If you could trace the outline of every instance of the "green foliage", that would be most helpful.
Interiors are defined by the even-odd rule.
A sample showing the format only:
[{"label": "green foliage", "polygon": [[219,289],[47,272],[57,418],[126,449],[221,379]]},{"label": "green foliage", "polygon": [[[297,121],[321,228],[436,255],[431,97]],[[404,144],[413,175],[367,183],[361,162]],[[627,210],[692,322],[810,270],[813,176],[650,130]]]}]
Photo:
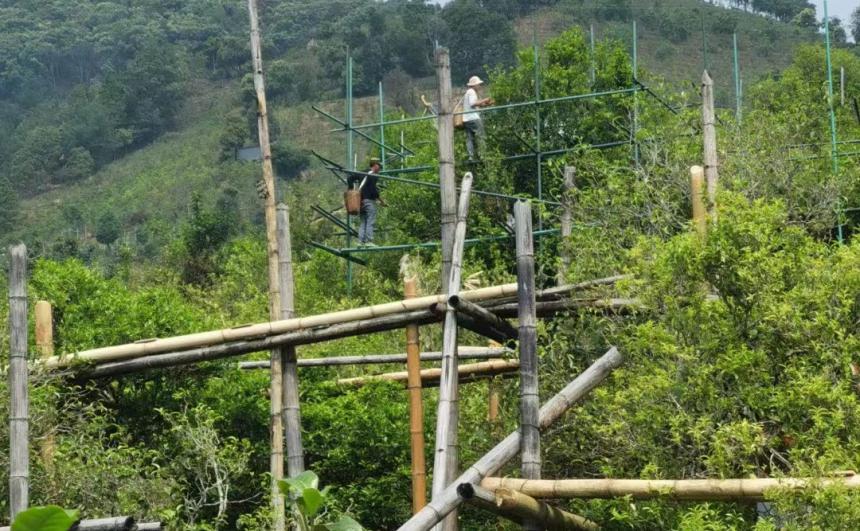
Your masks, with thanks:
[{"label": "green foliage", "polygon": [[293,520],[300,531],[322,531],[326,530],[335,531],[360,531],[364,528],[353,519],[345,515],[341,515],[336,521],[329,523],[323,523],[323,515],[318,514],[324,507],[328,497],[329,487],[319,490],[319,479],[313,471],[306,471],[293,478],[279,481],[279,487],[290,505]]},{"label": "green foliage", "polygon": [[106,245],[110,245],[116,241],[120,234],[120,229],[119,222],[115,215],[111,212],[107,212],[98,219],[96,226],[96,238],[98,242]]},{"label": "green foliage", "polygon": [[280,141],[272,146],[272,155],[274,168],[278,176],[283,179],[292,179],[297,177],[309,167],[311,161],[308,153],[285,141]]},{"label": "green foliage", "polygon": [[69,511],[57,506],[50,505],[41,507],[31,507],[18,514],[13,522],[11,527],[13,531],[67,531],[77,520],[78,511]]}]

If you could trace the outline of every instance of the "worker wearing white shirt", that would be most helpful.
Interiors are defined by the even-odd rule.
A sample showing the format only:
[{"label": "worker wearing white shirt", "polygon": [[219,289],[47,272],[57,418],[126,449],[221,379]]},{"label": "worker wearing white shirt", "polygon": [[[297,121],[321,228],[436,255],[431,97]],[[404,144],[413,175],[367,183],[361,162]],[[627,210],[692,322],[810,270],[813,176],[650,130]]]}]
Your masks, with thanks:
[{"label": "worker wearing white shirt", "polygon": [[466,134],[466,146],[469,160],[473,161],[477,159],[477,139],[482,133],[482,123],[480,113],[472,112],[474,109],[487,106],[493,104],[490,98],[480,98],[483,82],[478,76],[472,76],[469,80],[467,84],[468,89],[465,94],[463,100],[463,124]]}]

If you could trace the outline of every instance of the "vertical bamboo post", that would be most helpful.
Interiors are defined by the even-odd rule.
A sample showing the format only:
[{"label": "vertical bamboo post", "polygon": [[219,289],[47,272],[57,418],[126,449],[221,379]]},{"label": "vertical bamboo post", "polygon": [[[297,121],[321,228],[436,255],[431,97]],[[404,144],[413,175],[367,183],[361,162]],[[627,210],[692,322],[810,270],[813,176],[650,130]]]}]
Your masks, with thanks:
[{"label": "vertical bamboo post", "polygon": [[738,124],[741,124],[742,113],[742,109],[740,81],[739,59],[737,43],[737,34],[733,32],[733,68],[735,88],[736,119]]},{"label": "vertical bamboo post", "polygon": [[35,309],[35,336],[36,348],[40,358],[50,358],[54,353],[52,310],[50,302],[42,300],[36,302]]},{"label": "vertical bamboo post", "polygon": [[[459,418],[458,399],[457,317],[453,308],[448,304],[443,329],[443,349],[442,372],[440,378],[432,488],[433,497],[439,496],[457,475],[458,467],[458,422]],[[459,293],[461,280],[462,257],[465,243],[466,225],[473,175],[467,172],[462,181],[453,243],[450,276],[447,283],[449,296]],[[441,526],[444,531],[456,531],[458,519],[456,511],[452,511],[444,520]]]},{"label": "vertical bamboo post", "polygon": [[570,268],[571,260],[571,250],[569,240],[572,234],[573,193],[575,188],[575,178],[576,170],[574,166],[564,166],[564,174],[561,223],[561,267],[557,275],[557,284],[562,285],[566,283],[566,278]]},{"label": "vertical bamboo post", "polygon": [[488,378],[488,408],[487,419],[493,429],[497,426],[499,414],[500,400],[500,396],[499,383],[496,377]]},{"label": "vertical bamboo post", "polygon": [[844,66],[840,68],[840,102],[841,106],[845,106],[845,70]]},{"label": "vertical bamboo post", "polygon": [[706,216],[703,195],[703,191],[704,171],[702,167],[697,165],[690,168],[691,180],[691,196],[693,224],[696,231],[700,236],[704,236],[706,232]]},{"label": "vertical bamboo post", "polygon": [[[536,322],[535,283],[531,203],[526,201],[517,201],[514,205],[517,265],[519,337],[521,416],[521,434],[522,477],[528,479],[541,479],[541,468],[539,417],[539,395],[537,349]],[[523,529],[536,530],[541,528],[534,522],[524,521]]]},{"label": "vertical bamboo post", "polygon": [[[285,428],[287,472],[291,478],[304,471],[304,458],[301,431],[301,419],[299,397],[296,346],[288,345],[281,348],[283,376],[283,404],[282,417]],[[288,205],[279,202],[277,209],[280,297],[281,308],[280,319],[288,319],[296,317],[294,297],[294,277],[292,263],[290,218]]]},{"label": "vertical bamboo post", "polygon": [[[419,328],[417,324],[411,324],[406,326],[406,338],[407,368],[408,376],[407,385],[409,396],[410,422],[410,436],[412,475],[412,499],[413,515],[426,505],[426,467],[424,451],[425,446],[423,424],[423,414],[421,370],[419,345]],[[404,298],[414,298],[418,295],[415,277],[404,280]]]},{"label": "vertical bamboo post", "polygon": [[[52,317],[52,308],[50,302],[44,300],[36,301],[34,314],[35,320],[35,339],[36,349],[40,359],[46,359],[54,356],[53,324]],[[55,451],[55,442],[54,427],[50,426],[41,444],[40,452],[44,465],[47,470],[52,470],[53,466],[53,458]]]},{"label": "vertical bamboo post", "polygon": [[[277,226],[275,202],[275,188],[269,132],[267,107],[262,59],[260,30],[258,19],[257,0],[248,0],[249,20],[254,83],[257,101],[257,111],[258,136],[262,157],[262,174],[265,195],[264,204],[267,244],[269,303],[269,314],[271,319],[278,319],[281,311],[279,292],[280,287],[278,270],[279,264],[277,241]],[[270,439],[271,443],[270,456],[271,492],[274,516],[274,527],[276,531],[283,531],[285,524],[283,498],[278,489],[278,481],[283,479],[283,440],[284,434],[282,418],[283,400],[283,379],[281,353],[280,349],[272,349],[271,356],[270,396]]]},{"label": "vertical bamboo post", "polygon": [[10,247],[9,300],[9,323],[10,345],[9,379],[10,393],[10,454],[9,485],[11,518],[13,521],[17,514],[27,508],[29,501],[29,448],[28,444],[29,414],[27,350],[28,345],[27,302],[27,250],[23,243]]},{"label": "vertical bamboo post", "polygon": [[704,164],[704,176],[706,181],[708,200],[708,209],[712,219],[716,219],[716,198],[718,182],[718,166],[714,103],[713,82],[706,69],[702,77],[702,108],[703,130]]},{"label": "vertical bamboo post", "polygon": [[442,284],[442,293],[450,293],[448,284],[451,270],[454,236],[456,220],[456,187],[454,149],[453,141],[454,131],[451,75],[449,53],[446,48],[437,48],[435,54],[436,70],[439,98],[437,119],[438,123],[438,138],[441,216]]}]

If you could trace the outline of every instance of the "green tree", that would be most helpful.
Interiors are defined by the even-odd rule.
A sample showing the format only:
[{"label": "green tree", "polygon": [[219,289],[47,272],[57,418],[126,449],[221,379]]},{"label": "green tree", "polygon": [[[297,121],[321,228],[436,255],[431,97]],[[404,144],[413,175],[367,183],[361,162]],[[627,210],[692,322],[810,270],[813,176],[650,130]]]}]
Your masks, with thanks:
[{"label": "green tree", "polygon": [[511,24],[503,15],[489,11],[474,0],[454,0],[445,6],[442,12],[442,18],[447,23],[449,42],[441,41],[440,45],[448,45],[451,51],[451,63],[455,86],[463,86],[470,75],[486,76],[486,67],[508,66],[513,63],[516,44],[514,33]]},{"label": "green tree", "polygon": [[17,194],[9,181],[4,177],[0,176],[0,233],[9,233],[15,228],[19,212],[19,204]]},{"label": "green tree", "polygon": [[96,233],[95,231],[96,240],[101,244],[109,246],[117,240],[120,234],[120,224],[117,218],[112,212],[108,211],[101,215],[96,222]]}]

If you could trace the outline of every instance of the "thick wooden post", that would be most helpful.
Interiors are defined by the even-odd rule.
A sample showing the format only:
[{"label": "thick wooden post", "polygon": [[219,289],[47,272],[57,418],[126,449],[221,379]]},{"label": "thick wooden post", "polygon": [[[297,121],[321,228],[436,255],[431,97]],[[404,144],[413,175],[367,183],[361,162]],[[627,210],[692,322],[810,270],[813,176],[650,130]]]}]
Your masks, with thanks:
[{"label": "thick wooden post", "polygon": [[691,192],[692,214],[694,228],[700,236],[704,236],[706,231],[706,214],[703,195],[704,169],[700,166],[693,166],[690,168],[691,178]]},{"label": "thick wooden post", "polygon": [[[445,317],[443,333],[443,356],[440,383],[433,475],[432,494],[434,498],[442,492],[457,475],[459,462],[458,457],[458,422],[459,418],[458,399],[457,317],[455,310],[449,305]],[[465,243],[466,225],[473,176],[467,172],[462,181],[454,240],[448,288],[448,297],[460,293],[462,258]],[[452,511],[445,519],[441,529],[448,531],[457,530],[457,511]]]},{"label": "thick wooden post", "polygon": [[27,249],[22,243],[10,248],[9,297],[9,323],[10,345],[9,376],[10,398],[10,442],[9,483],[11,520],[19,513],[26,509],[29,503],[29,445],[28,440],[29,416],[27,349],[28,345],[27,302]]},{"label": "thick wooden post", "polygon": [[[524,201],[517,201],[514,205],[516,236],[520,365],[521,427],[522,437],[521,450],[523,478],[541,479],[541,468],[539,417],[539,399],[535,295],[535,282],[531,203]],[[534,530],[541,529],[538,524],[526,519],[523,529]]]},{"label": "thick wooden post", "polygon": [[[409,324],[406,328],[406,344],[407,358],[406,362],[408,375],[407,385],[409,397],[410,421],[410,435],[412,474],[412,505],[414,514],[426,505],[426,467],[424,450],[425,446],[424,436],[421,369],[421,364],[419,344],[419,328],[417,324]],[[415,277],[404,279],[404,298],[409,299],[418,296]]]},{"label": "thick wooden post", "polygon": [[[269,314],[272,319],[278,319],[281,312],[277,234],[275,199],[276,195],[268,123],[267,106],[262,62],[261,41],[256,0],[248,0],[249,20],[254,83],[257,100],[258,116],[258,136],[262,157],[262,177],[263,185],[260,190],[264,203],[267,243],[269,302]],[[272,349],[271,355],[270,400],[270,434],[271,446],[270,455],[271,493],[273,504],[275,531],[283,531],[285,524],[283,498],[278,489],[278,481],[283,479],[283,448],[284,444],[283,411],[283,370],[281,349]]]},{"label": "thick wooden post", "polygon": [[718,166],[714,103],[713,82],[706,69],[702,77],[702,95],[703,105],[702,109],[704,156],[704,176],[706,181],[708,198],[708,210],[713,220],[716,216],[716,198],[718,183]]},{"label": "thick wooden post", "polygon": [[[301,431],[301,421],[298,383],[297,358],[295,345],[286,345],[280,349],[283,373],[283,421],[286,431],[287,471],[289,476],[293,477],[304,471],[304,458]],[[280,319],[290,319],[296,317],[294,298],[294,279],[292,261],[289,210],[286,204],[279,202],[277,209],[280,297],[281,310]]]},{"label": "thick wooden post", "polygon": [[566,282],[566,277],[569,272],[571,261],[571,251],[569,239],[572,234],[572,228],[573,194],[575,187],[575,178],[576,170],[574,166],[564,166],[564,185],[562,203],[562,210],[560,222],[561,240],[561,267],[557,275],[557,285],[564,285]]},{"label": "thick wooden post", "polygon": [[435,53],[436,71],[439,97],[437,118],[438,124],[438,151],[440,186],[441,210],[442,293],[450,293],[448,285],[452,260],[457,205],[454,148],[454,130],[452,88],[449,52],[444,48],[437,48]]}]

